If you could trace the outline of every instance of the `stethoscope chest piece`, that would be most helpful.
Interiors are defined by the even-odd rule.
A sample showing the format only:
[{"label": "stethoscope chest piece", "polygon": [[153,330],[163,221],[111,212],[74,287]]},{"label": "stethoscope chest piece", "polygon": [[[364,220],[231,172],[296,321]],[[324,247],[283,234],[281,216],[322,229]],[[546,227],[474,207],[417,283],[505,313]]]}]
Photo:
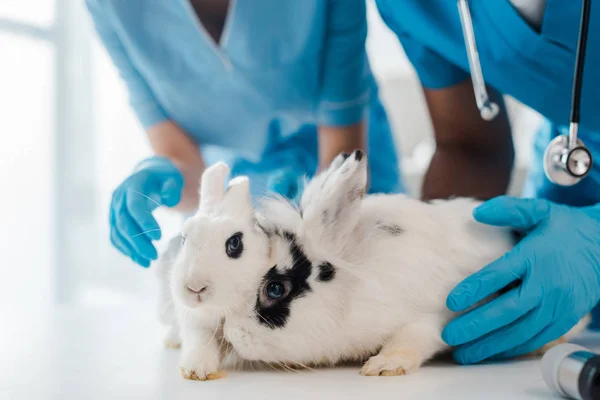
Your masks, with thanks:
[{"label": "stethoscope chest piece", "polygon": [[592,164],[592,156],[581,140],[577,139],[576,145],[570,148],[569,143],[569,137],[566,135],[559,135],[551,141],[546,150],[543,161],[544,169],[546,176],[552,183],[563,186],[571,186],[576,184],[580,181],[590,172]]},{"label": "stethoscope chest piece", "polygon": [[[583,0],[582,5],[580,29],[577,48],[572,95],[572,104],[569,131],[568,135],[560,135],[551,141],[546,150],[543,161],[545,174],[552,183],[563,186],[572,186],[582,180],[592,170],[592,154],[578,138],[578,130],[580,119],[580,112],[581,92],[591,7],[591,0]],[[487,121],[493,120],[499,111],[499,107],[489,99],[486,90],[476,45],[473,24],[467,0],[457,0],[460,19],[463,31],[476,101],[482,118]]]}]

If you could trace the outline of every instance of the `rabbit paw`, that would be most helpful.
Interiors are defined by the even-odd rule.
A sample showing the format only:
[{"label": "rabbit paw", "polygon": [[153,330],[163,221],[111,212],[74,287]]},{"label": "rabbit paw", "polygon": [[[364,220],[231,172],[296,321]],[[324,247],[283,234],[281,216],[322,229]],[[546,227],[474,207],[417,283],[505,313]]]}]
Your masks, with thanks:
[{"label": "rabbit paw", "polygon": [[398,349],[398,350],[381,353],[372,357],[365,363],[360,372],[361,375],[368,376],[392,376],[405,375],[415,371],[421,366],[421,359],[415,351],[408,349]]},{"label": "rabbit paw", "polygon": [[185,379],[201,381],[221,379],[221,378],[225,377],[225,372],[218,369],[219,366],[216,360],[207,359],[202,357],[197,357],[196,355],[189,354],[184,356],[180,365],[180,370],[182,375]]},{"label": "rabbit paw", "polygon": [[164,347],[167,348],[171,348],[176,349],[181,347],[181,342],[178,330],[176,328],[170,327],[167,331],[167,332],[163,340]]},{"label": "rabbit paw", "polygon": [[180,367],[182,376],[186,379],[191,380],[201,381],[214,380],[220,379],[225,377],[225,371],[218,371],[211,373],[206,374],[200,373],[195,370],[187,370]]}]

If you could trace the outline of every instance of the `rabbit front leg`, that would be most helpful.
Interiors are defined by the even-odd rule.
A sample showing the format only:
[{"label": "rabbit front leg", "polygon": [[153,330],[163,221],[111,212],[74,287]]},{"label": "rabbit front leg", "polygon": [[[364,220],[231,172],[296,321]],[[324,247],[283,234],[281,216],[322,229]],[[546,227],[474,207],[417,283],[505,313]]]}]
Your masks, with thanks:
[{"label": "rabbit front leg", "polygon": [[370,376],[392,376],[403,375],[414,372],[426,361],[448,346],[441,340],[441,332],[438,324],[430,322],[417,322],[405,326],[399,329],[399,331],[386,342],[378,354],[372,357],[365,363],[360,372],[361,375]]},{"label": "rabbit front leg", "polygon": [[219,345],[221,340],[217,336],[219,329],[210,329],[196,323],[188,321],[181,324],[181,332],[183,341],[182,346],[182,351],[180,363],[180,370],[182,375],[185,379],[202,381],[219,379],[225,376],[224,372],[220,370],[221,362],[221,353]]}]

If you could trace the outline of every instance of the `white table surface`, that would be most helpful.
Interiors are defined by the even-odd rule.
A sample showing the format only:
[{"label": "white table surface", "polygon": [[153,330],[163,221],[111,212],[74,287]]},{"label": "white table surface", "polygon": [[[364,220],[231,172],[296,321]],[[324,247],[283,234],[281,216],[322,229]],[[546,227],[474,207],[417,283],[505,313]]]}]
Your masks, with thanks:
[{"label": "white table surface", "polygon": [[[162,330],[151,311],[129,310],[121,308],[79,308],[50,306],[35,320],[29,316],[41,313],[0,313],[0,400],[29,399],[85,400],[102,399],[225,399],[271,400],[306,399],[446,399],[557,399],[546,387],[542,379],[538,360],[465,367],[439,362],[429,365],[412,375],[397,377],[363,377],[358,374],[358,368],[341,368],[299,372],[230,372],[225,379],[206,382],[185,381],[179,374],[177,364],[179,351],[162,348]],[[600,337],[588,334],[577,341],[589,347],[599,349]]]}]

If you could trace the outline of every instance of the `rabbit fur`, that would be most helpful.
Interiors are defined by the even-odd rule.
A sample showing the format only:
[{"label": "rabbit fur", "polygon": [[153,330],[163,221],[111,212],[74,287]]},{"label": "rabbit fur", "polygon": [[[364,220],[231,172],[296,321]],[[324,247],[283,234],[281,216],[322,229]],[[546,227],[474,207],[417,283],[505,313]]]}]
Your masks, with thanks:
[{"label": "rabbit fur", "polygon": [[225,186],[229,170],[223,162],[213,165],[204,172],[201,183],[201,201],[197,214],[185,222],[180,237],[173,240],[159,262],[158,274],[161,288],[160,319],[169,329],[164,343],[169,347],[182,346],[180,365],[182,374],[186,379],[202,380],[220,378],[226,357],[291,366],[334,365],[343,362],[363,362],[361,375],[401,375],[415,371],[428,359],[449,348],[441,339],[442,328],[455,316],[445,305],[446,296],[456,284],[511,249],[516,242],[510,230],[479,224],[472,217],[472,211],[480,202],[466,198],[423,202],[404,195],[365,195],[367,183],[367,157],[362,151],[339,155],[327,169],[308,182],[298,207],[280,198],[265,200],[258,211],[252,206],[248,178],[236,177]]}]

